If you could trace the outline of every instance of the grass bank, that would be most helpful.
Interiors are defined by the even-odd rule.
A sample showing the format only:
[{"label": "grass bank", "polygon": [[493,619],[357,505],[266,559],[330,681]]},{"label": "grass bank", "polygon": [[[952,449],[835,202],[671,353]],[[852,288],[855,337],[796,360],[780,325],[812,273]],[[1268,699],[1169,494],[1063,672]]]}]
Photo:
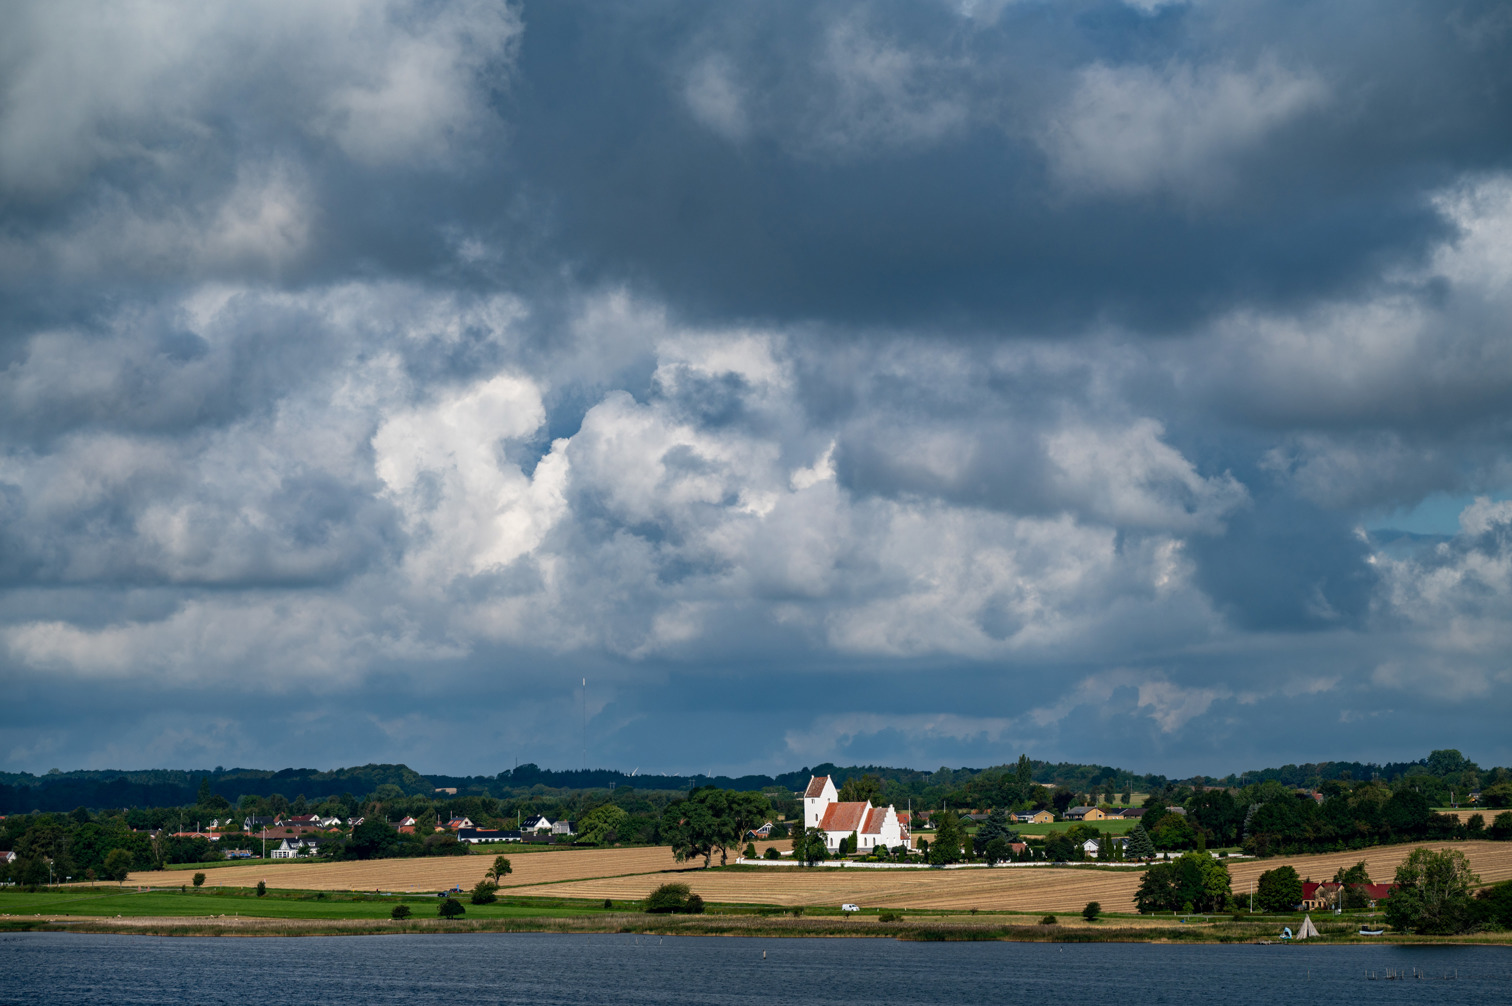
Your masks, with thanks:
[{"label": "grass bank", "polygon": [[[920,911],[844,914],[833,908],[778,909],[767,905],[717,904],[701,916],[650,916],[625,903],[605,908],[601,902],[537,897],[502,898],[491,906],[465,903],[466,915],[457,921],[436,918],[436,897],[273,891],[261,898],[242,890],[201,891],[89,889],[38,892],[0,891],[0,931],[64,931],[174,936],[291,936],[469,932],[629,933],[650,935],[864,937],[928,941],[1251,943],[1274,940],[1282,925],[1298,926],[1293,918],[1159,918],[1114,915],[1089,924],[1078,917],[1061,916],[1056,924],[1044,925],[1040,913]],[[1323,943],[1425,943],[1512,944],[1512,933],[1494,933],[1451,938],[1402,936],[1375,938],[1357,936],[1358,920],[1319,921]],[[389,917],[394,905],[408,904],[414,916],[400,922]]]}]

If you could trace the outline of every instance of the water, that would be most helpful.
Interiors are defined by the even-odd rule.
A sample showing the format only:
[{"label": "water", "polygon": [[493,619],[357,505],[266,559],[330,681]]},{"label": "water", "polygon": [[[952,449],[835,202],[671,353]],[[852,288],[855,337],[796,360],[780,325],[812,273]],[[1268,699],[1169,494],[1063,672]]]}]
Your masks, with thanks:
[{"label": "water", "polygon": [[[1512,947],[1173,946],[1136,944],[910,943],[879,939],[664,938],[627,935],[477,934],[296,938],[169,938],[53,933],[19,933],[0,936],[0,1004],[222,1004],[240,1006],[255,1002],[306,1002],[329,1006],[352,1004],[623,1004],[798,1004],[821,1006],[892,1002],[908,1006],[1083,1002],[1274,1004],[1512,1003]],[[1364,972],[1425,971],[1428,980],[1366,981]]]}]

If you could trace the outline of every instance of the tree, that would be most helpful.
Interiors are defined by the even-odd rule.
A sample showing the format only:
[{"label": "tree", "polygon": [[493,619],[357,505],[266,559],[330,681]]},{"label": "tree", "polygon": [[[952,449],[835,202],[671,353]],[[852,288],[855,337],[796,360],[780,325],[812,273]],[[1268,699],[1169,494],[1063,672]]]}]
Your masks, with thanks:
[{"label": "tree", "polygon": [[1422,934],[1443,935],[1462,932],[1475,924],[1471,892],[1479,883],[1479,877],[1473,872],[1466,856],[1457,849],[1446,849],[1440,852],[1418,847],[1397,869],[1394,877],[1397,888],[1386,901],[1385,910],[1388,922],[1398,929]]},{"label": "tree", "polygon": [[398,920],[407,919],[411,914],[411,910],[408,905],[402,904],[396,904],[391,911],[391,918]]},{"label": "tree", "polygon": [[875,774],[868,773],[861,776],[848,778],[840,789],[838,794],[840,802],[871,802],[875,805],[880,800],[882,791],[882,780]]},{"label": "tree", "polygon": [[1095,922],[1100,914],[1101,907],[1099,902],[1094,901],[1088,903],[1082,911],[1083,918],[1088,922]]},{"label": "tree", "polygon": [[201,777],[197,792],[196,802],[201,806],[208,805],[213,795],[209,777]]},{"label": "tree", "polygon": [[1303,894],[1302,881],[1295,868],[1287,865],[1262,872],[1258,880],[1255,893],[1256,900],[1262,910],[1269,912],[1291,912],[1301,902]]},{"label": "tree", "polygon": [[936,826],[936,837],[929,850],[928,860],[931,865],[944,865],[957,862],[961,859],[961,851],[964,835],[958,816],[954,812],[947,809],[938,816]]},{"label": "tree", "polygon": [[496,886],[501,884],[503,877],[512,874],[512,868],[509,859],[501,855],[496,857],[490,869],[485,873],[485,877],[492,878]]},{"label": "tree", "polygon": [[256,897],[261,898],[265,896],[267,892],[267,887],[264,880],[259,880],[255,889]]},{"label": "tree", "polygon": [[127,878],[132,866],[132,856],[127,850],[118,848],[110,851],[105,857],[101,873],[106,879],[122,882]]},{"label": "tree", "polygon": [[[690,899],[695,897],[687,884],[674,882],[664,884],[655,889],[647,898],[644,904],[644,912],[652,914],[687,913],[690,909]],[[701,912],[702,904],[701,898],[697,904]]]},{"label": "tree", "polygon": [[1474,907],[1477,919],[1481,923],[1512,930],[1512,881],[1507,881],[1483,889],[1477,893]]},{"label": "tree", "polygon": [[1071,839],[1065,833],[1050,836],[1045,845],[1046,858],[1054,862],[1068,862],[1076,860],[1080,851],[1079,846]]},{"label": "tree", "polygon": [[1136,893],[1136,903],[1141,913],[1165,910],[1175,911],[1191,904],[1192,910],[1208,912],[1221,909],[1230,898],[1230,879],[1226,866],[1206,854],[1190,852],[1173,861],[1153,865],[1146,869]]},{"label": "tree", "polygon": [[447,897],[438,907],[438,916],[445,919],[454,919],[465,914],[465,908],[458,900],[452,897]]},{"label": "tree", "polygon": [[498,885],[491,883],[486,878],[476,884],[470,895],[471,903],[477,905],[490,904],[497,900]]},{"label": "tree", "polygon": [[354,828],[344,851],[345,858],[360,860],[383,858],[393,855],[401,843],[401,837],[393,827],[379,817],[374,816],[368,818]]},{"label": "tree", "polygon": [[994,838],[985,843],[981,851],[981,856],[990,868],[997,863],[1008,860],[1012,856],[1012,851],[1008,843],[1001,838]]},{"label": "tree", "polygon": [[1369,906],[1370,898],[1363,886],[1372,884],[1365,862],[1360,860],[1354,866],[1338,869],[1333,878],[1335,883],[1342,885],[1341,899],[1343,909],[1363,909]]},{"label": "tree", "polygon": [[827,858],[828,851],[825,833],[819,828],[800,827],[794,830],[792,842],[794,855],[800,862],[810,866]]},{"label": "tree", "polygon": [[1148,834],[1140,823],[1136,822],[1128,834],[1128,842],[1126,850],[1127,858],[1135,860],[1147,860],[1153,858],[1156,850]]},{"label": "tree", "polygon": [[1491,826],[1488,830],[1489,837],[1494,840],[1512,840],[1512,810],[1496,815]]},{"label": "tree", "polygon": [[196,872],[193,876],[192,881],[194,888],[201,888],[204,884],[207,878],[203,872]]},{"label": "tree", "polygon": [[618,840],[619,833],[630,816],[624,809],[612,803],[606,803],[588,812],[577,824],[578,833],[577,844],[605,845]]},{"label": "tree", "polygon": [[1001,839],[1006,843],[1018,841],[1019,837],[1018,833],[1011,828],[1006,810],[999,808],[994,808],[980,827],[976,837],[979,843],[985,844],[997,839]]},{"label": "tree", "polygon": [[1490,808],[1495,809],[1512,807],[1512,783],[1506,782],[1500,782],[1487,787],[1481,791],[1481,803]]},{"label": "tree", "polygon": [[855,855],[859,850],[859,838],[858,833],[854,829],[846,841],[846,854]]}]

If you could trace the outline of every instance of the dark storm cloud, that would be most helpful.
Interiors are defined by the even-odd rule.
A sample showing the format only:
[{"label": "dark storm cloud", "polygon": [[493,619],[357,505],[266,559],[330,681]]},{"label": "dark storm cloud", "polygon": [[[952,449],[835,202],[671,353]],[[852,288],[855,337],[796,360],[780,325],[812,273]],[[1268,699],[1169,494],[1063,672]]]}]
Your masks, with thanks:
[{"label": "dark storm cloud", "polygon": [[[1483,762],[1506,758],[1507,461],[1512,265],[1512,21],[1498,3],[1019,3],[531,4],[352,2],[305,6],[22,5],[0,37],[0,652],[5,765],[255,762],[269,740],[326,762],[403,758],[433,770],[496,771],[512,758],[574,764],[575,683],[588,675],[594,751],[606,764],[680,771],[784,769],[829,758],[929,764],[1008,760],[1021,750],[1168,770],[1225,770],[1279,758],[1416,756],[1451,723]],[[1435,495],[1474,496],[1457,533],[1420,549],[1360,523]],[[461,728],[494,737],[460,763],[446,739]],[[1404,700],[1422,711],[1410,728],[1380,725]],[[1241,724],[1271,740],[1238,749]]]}]

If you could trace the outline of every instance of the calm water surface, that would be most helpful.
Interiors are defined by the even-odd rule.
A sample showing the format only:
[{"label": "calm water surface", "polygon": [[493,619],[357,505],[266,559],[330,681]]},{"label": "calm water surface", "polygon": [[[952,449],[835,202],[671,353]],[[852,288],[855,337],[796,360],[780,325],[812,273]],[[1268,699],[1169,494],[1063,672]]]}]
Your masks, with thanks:
[{"label": "calm water surface", "polygon": [[[332,1006],[375,1004],[671,1004],[801,1003],[807,1006],[850,1006],[870,1002],[964,1006],[1015,1003],[1095,1002],[1269,1004],[1512,1003],[1512,948],[1460,947],[1155,946],[1134,944],[908,943],[877,939],[770,939],[504,934],[295,938],[175,938],[24,933],[0,936],[0,1004],[236,1004],[295,1001]],[[1367,981],[1366,972],[1424,971],[1427,980]]]}]

